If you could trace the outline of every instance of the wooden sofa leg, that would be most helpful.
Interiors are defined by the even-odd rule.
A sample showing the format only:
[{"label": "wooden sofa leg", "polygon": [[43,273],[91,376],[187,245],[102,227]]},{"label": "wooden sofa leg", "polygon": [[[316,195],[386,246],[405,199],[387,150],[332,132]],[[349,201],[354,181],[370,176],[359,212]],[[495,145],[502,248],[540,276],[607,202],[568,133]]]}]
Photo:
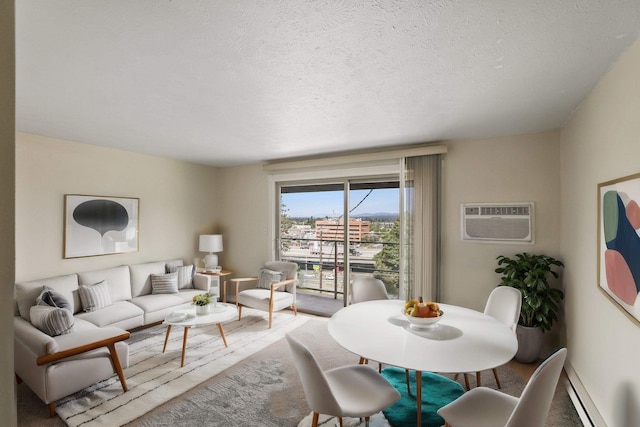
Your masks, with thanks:
[{"label": "wooden sofa leg", "polygon": [[119,358],[117,352],[115,348],[115,343],[109,343],[108,346],[114,368],[118,376],[122,386],[124,392],[127,392],[128,390],[124,373],[120,363]]},{"label": "wooden sofa leg", "polygon": [[49,413],[49,417],[53,417],[56,415],[55,408],[55,402],[52,402],[48,404]]}]

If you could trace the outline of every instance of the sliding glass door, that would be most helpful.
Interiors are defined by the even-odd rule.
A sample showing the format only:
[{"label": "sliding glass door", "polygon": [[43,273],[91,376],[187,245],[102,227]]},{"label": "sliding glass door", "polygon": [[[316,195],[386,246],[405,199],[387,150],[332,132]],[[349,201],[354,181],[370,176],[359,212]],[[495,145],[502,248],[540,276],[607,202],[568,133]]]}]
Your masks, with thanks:
[{"label": "sliding glass door", "polygon": [[305,291],[341,299],[349,293],[349,283],[356,277],[376,277],[383,281],[391,297],[397,297],[399,284],[400,196],[398,175],[363,179],[343,179],[324,182],[281,182],[277,187],[280,204],[278,223],[278,259],[296,262],[300,268],[298,289]]}]

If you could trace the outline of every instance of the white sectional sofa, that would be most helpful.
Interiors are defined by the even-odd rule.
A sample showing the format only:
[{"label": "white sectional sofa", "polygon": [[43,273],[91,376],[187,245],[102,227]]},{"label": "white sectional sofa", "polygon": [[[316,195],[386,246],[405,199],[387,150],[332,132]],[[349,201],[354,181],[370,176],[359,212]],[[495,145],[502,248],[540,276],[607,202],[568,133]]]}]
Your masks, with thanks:
[{"label": "white sectional sofa", "polygon": [[[173,310],[190,307],[194,295],[206,292],[219,296],[219,285],[211,286],[211,276],[191,273],[193,266],[184,266],[182,259],[129,265],[60,276],[15,284],[14,346],[15,371],[18,379],[25,382],[49,407],[50,415],[54,414],[56,400],[87,387],[94,383],[118,373],[124,392],[127,388],[122,369],[128,367],[128,346],[125,341],[129,336],[129,330],[152,325],[162,321]],[[68,313],[57,306],[45,308],[64,316],[44,323],[38,311],[45,304],[42,300],[43,291],[52,291],[56,302],[68,303]],[[74,325],[69,328],[61,327],[60,323]],[[183,288],[175,289],[176,279]]]}]

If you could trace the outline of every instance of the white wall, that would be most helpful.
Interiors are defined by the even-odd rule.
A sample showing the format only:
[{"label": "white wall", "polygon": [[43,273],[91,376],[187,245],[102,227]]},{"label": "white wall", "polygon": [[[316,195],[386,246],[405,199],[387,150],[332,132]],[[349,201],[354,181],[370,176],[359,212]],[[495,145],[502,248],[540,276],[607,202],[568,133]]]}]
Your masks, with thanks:
[{"label": "white wall", "polygon": [[0,426],[17,426],[15,392],[13,330],[13,293],[15,252],[14,235],[15,155],[15,91],[14,87],[15,69],[14,1],[0,1],[0,172],[0,237],[2,241],[0,248],[0,312],[2,317],[0,321],[0,376]]},{"label": "white wall", "polygon": [[638,77],[640,73],[640,42],[636,42],[601,81],[561,132],[562,208],[562,249],[568,266],[565,281],[568,295],[567,320],[569,359],[575,375],[585,388],[606,424],[611,427],[640,425],[640,326],[633,322],[605,297],[597,286],[597,187],[599,183],[640,172],[640,88]]},{"label": "white wall", "polygon": [[[217,221],[220,205],[218,201],[219,188],[216,168],[84,144],[19,132],[16,137],[16,282],[118,265],[175,258],[187,260],[206,255],[198,251],[198,234],[218,232],[220,225]],[[139,234],[139,252],[63,260],[64,194],[135,197],[140,199]]]}]

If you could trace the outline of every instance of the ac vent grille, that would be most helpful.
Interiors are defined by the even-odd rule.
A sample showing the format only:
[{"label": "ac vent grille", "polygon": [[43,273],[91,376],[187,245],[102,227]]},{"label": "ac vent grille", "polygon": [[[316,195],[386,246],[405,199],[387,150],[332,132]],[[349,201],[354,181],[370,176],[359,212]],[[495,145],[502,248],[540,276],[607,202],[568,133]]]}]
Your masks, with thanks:
[{"label": "ac vent grille", "polygon": [[494,204],[462,204],[462,234],[463,240],[467,240],[502,243],[525,243],[532,244],[534,240],[533,225],[533,202],[524,203]]}]

